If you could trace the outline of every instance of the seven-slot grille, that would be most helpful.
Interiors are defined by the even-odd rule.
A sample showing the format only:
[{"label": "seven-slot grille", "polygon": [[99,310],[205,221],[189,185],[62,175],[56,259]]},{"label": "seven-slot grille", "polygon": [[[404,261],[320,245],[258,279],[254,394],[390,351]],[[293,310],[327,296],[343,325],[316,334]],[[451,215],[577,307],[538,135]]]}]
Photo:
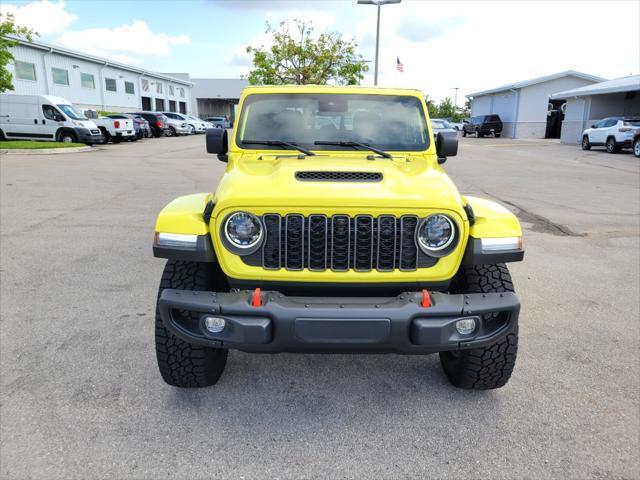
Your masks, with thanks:
[{"label": "seven-slot grille", "polygon": [[415,233],[419,220],[417,216],[407,215],[400,217],[385,215],[374,217],[367,215],[360,215],[353,217],[338,215],[333,216],[290,214],[283,216],[276,214],[265,214],[263,218],[266,236],[262,249],[262,266],[266,269],[279,269],[300,270],[307,268],[312,271],[347,271],[351,269],[358,271],[392,271],[397,269],[407,271],[433,265],[437,260],[420,253],[415,242]]}]

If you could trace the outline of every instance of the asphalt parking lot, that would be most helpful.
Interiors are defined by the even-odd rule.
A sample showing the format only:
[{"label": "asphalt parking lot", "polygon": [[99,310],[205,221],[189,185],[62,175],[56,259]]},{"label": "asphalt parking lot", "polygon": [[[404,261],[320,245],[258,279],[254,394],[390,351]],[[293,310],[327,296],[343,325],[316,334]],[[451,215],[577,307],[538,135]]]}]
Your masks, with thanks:
[{"label": "asphalt parking lot", "polygon": [[13,478],[362,478],[636,478],[640,477],[639,283],[640,273],[640,162],[630,152],[613,155],[547,141],[513,141],[506,139],[462,139],[460,153],[445,165],[462,192],[495,198],[518,214],[525,228],[526,262],[510,266],[522,304],[519,357],[514,375],[505,389],[474,393],[450,387],[435,356],[255,355],[233,352],[218,386],[201,390],[179,390],[164,385],[157,370],[153,342],[154,301],[163,261],[152,257],[151,244],[156,213],[175,196],[213,189],[225,166],[204,152],[204,137],[158,139],[96,148],[89,153],[32,156],[8,155],[0,157],[0,374],[0,477]]}]

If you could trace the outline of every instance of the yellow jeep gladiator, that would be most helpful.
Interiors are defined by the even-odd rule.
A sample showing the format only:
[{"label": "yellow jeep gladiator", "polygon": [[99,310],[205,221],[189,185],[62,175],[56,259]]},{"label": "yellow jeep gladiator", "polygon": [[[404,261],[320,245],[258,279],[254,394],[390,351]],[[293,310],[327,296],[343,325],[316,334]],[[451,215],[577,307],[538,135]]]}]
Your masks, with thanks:
[{"label": "yellow jeep gladiator", "polygon": [[167,260],[159,289],[155,327],[157,362],[166,383],[183,388],[215,385],[224,370],[229,349],[260,353],[278,352],[439,354],[444,372],[453,385],[471,390],[503,387],[513,373],[517,350],[519,304],[506,263],[523,260],[522,231],[516,216],[495,202],[460,194],[441,166],[458,149],[456,134],[433,134],[423,96],[418,90],[323,86],[255,86],[243,91],[234,130],[210,129],[206,137],[207,151],[228,164],[215,192],[183,196],[168,204],[157,216],[153,255]]}]

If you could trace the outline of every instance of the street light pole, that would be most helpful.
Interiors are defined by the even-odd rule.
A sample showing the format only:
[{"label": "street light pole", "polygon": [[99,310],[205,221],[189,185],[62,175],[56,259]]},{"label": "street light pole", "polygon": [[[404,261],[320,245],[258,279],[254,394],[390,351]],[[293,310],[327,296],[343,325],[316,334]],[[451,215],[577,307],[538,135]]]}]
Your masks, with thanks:
[{"label": "street light pole", "polygon": [[378,82],[378,69],[379,47],[380,25],[380,14],[381,6],[379,2],[377,5],[377,17],[376,40],[375,56],[374,79],[374,86],[377,86]]},{"label": "street light pole", "polygon": [[455,90],[454,109],[454,113],[457,109],[457,95],[459,88],[460,87],[453,87],[453,89]]},{"label": "street light pole", "polygon": [[358,0],[357,3],[360,4],[377,5],[377,17],[376,40],[375,58],[374,75],[374,86],[377,86],[378,82],[378,68],[379,48],[380,26],[380,13],[382,5],[400,3],[402,0]]}]

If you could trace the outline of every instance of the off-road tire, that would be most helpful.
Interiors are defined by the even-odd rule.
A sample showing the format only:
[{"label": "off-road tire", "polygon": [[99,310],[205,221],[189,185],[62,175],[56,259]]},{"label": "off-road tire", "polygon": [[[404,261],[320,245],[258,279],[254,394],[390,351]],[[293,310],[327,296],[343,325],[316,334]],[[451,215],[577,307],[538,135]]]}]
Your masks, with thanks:
[{"label": "off-road tire", "polygon": [[616,153],[620,150],[616,143],[616,141],[614,137],[608,137],[606,143],[606,150],[607,152],[612,154]]},{"label": "off-road tire", "polygon": [[[439,354],[442,366],[447,377],[454,386],[466,389],[483,390],[499,388],[505,385],[511,376],[516,362],[518,339],[517,325],[515,330],[493,344],[480,348],[465,350],[443,352]],[[475,293],[510,292],[514,291],[511,277],[505,264],[497,264],[489,265],[485,264],[466,267],[462,267],[452,285],[453,293]],[[489,322],[497,314],[489,314],[482,319]]]},{"label": "off-road tire", "polygon": [[591,149],[591,145],[589,141],[589,139],[587,135],[584,135],[581,144],[582,150],[589,150]]},{"label": "off-road tire", "polygon": [[[156,304],[155,337],[157,362],[163,380],[169,385],[186,388],[206,387],[216,384],[223,372],[227,361],[228,350],[201,346],[191,344],[175,336],[165,327]],[[168,260],[161,278],[159,289],[158,299],[164,288],[191,290],[223,291],[228,288],[220,276],[222,272],[216,272],[217,264]]]},{"label": "off-road tire", "polygon": [[478,128],[477,130],[476,128],[476,138],[481,138],[483,135]]}]

